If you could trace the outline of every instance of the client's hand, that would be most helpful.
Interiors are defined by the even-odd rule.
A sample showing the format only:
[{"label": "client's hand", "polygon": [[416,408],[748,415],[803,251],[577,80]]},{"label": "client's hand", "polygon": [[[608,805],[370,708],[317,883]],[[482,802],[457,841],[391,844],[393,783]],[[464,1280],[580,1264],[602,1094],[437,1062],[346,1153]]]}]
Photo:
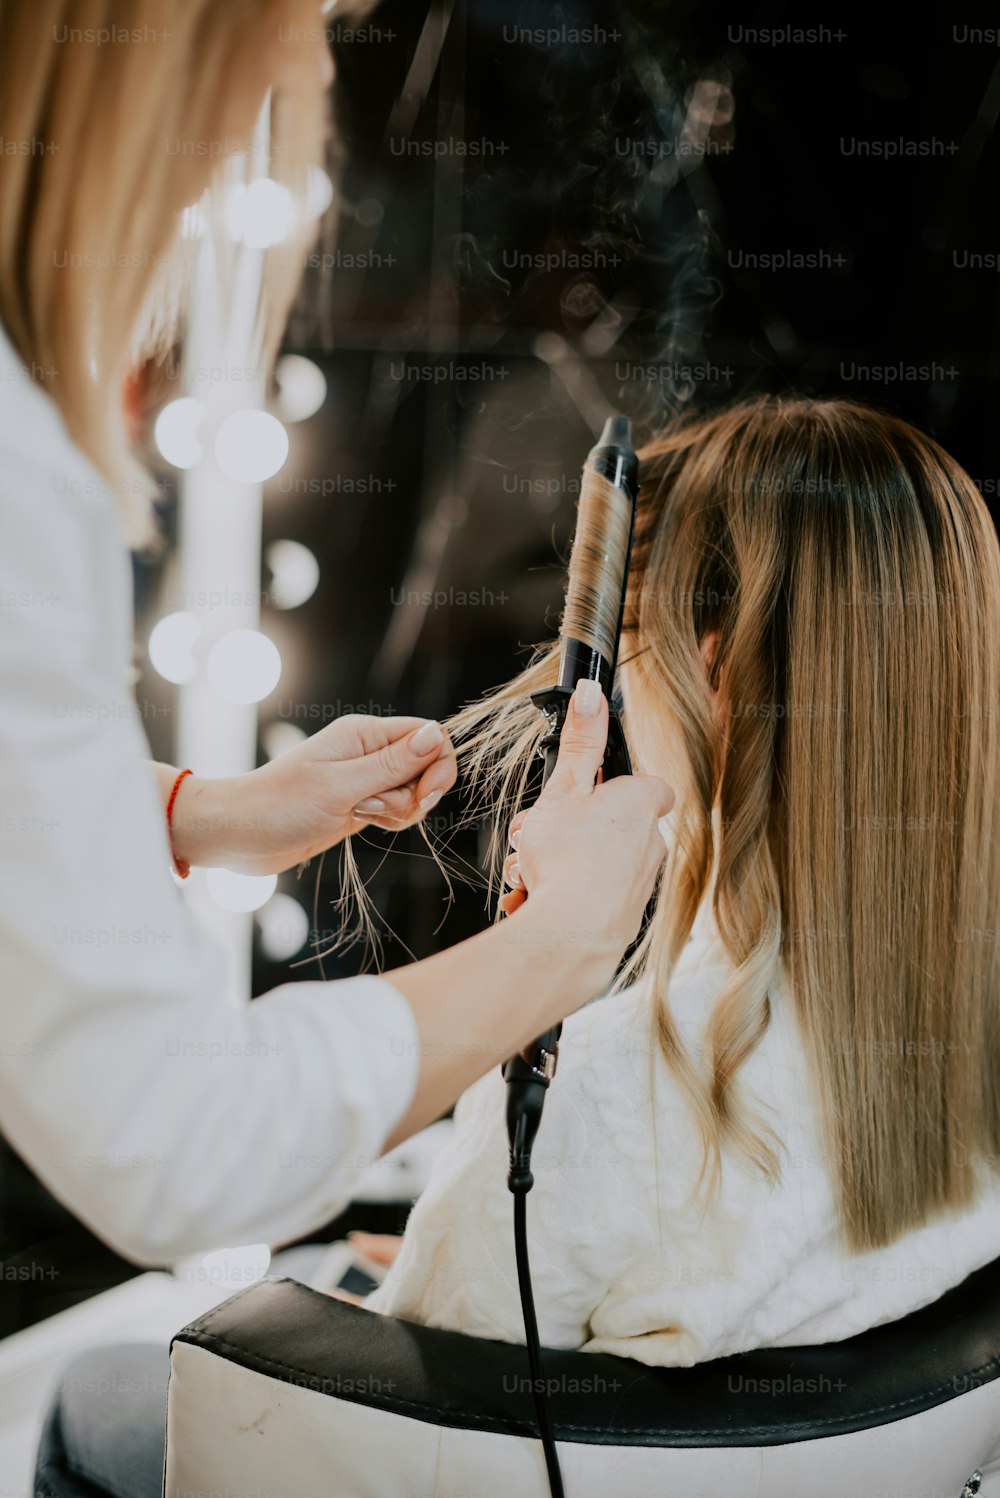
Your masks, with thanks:
[{"label": "client's hand", "polygon": [[[278,873],[303,862],[370,824],[394,831],[420,821],[456,780],[455,749],[439,724],[414,717],[383,717],[352,714],[340,718],[259,769],[240,776],[212,780],[190,775],[181,783],[171,819],[175,854],[191,864],[225,867],[252,874]],[[155,767],[165,794],[177,773],[167,766]]]},{"label": "client's hand", "polygon": [[[362,1261],[366,1259],[378,1265],[391,1266],[396,1260],[403,1242],[402,1235],[374,1234],[361,1231],[353,1231],[348,1234],[349,1241]],[[355,1305],[365,1306],[366,1298],[345,1290],[338,1288],[327,1292],[332,1298],[337,1298]]]},{"label": "client's hand", "polygon": [[375,1234],[358,1230],[348,1233],[348,1239],[358,1253],[380,1265],[391,1266],[398,1256],[403,1240],[402,1235],[388,1234]]}]

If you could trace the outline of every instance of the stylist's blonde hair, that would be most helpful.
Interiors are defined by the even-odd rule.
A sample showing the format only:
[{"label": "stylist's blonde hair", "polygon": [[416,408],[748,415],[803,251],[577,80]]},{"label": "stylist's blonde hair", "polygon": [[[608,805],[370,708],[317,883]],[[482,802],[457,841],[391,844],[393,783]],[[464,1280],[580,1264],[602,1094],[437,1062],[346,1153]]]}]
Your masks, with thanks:
[{"label": "stylist's blonde hair", "polygon": [[[177,335],[192,258],[179,233],[183,209],[198,200],[211,179],[271,174],[304,201],[309,167],[322,159],[326,102],[314,50],[321,25],[318,0],[0,0],[0,270],[0,319],[30,374],[53,394],[71,434],[109,481],[134,540],[147,534],[149,485],[133,457],[120,393],[130,367],[151,353],[168,349]],[[301,258],[287,242],[268,258],[261,321],[260,358],[273,352],[300,274]],[[283,86],[272,96],[270,164],[244,157],[269,80],[266,60],[280,58]],[[219,295],[233,282],[233,255],[219,232]]]},{"label": "stylist's blonde hair", "polygon": [[[717,1185],[725,1146],[771,1178],[780,1170],[780,1147],[759,1109],[740,1094],[739,1069],[766,1032],[779,964],[783,964],[810,1059],[846,1243],[855,1250],[879,1247],[944,1210],[965,1207],[1000,1161],[1000,553],[988,511],[971,479],[937,444],[902,421],[846,400],[758,399],[671,428],[642,452],[643,483],[624,641],[627,733],[640,767],[672,776],[680,787],[677,835],[649,929],[629,972],[648,971],[656,1039],[700,1120],[710,1184]],[[492,794],[501,787],[509,810],[523,791],[523,767],[544,726],[524,694],[555,679],[555,655],[548,652],[516,682],[459,716],[467,758]],[[708,1020],[706,1057],[688,1055],[669,1010],[667,984],[707,896],[735,971]]]}]

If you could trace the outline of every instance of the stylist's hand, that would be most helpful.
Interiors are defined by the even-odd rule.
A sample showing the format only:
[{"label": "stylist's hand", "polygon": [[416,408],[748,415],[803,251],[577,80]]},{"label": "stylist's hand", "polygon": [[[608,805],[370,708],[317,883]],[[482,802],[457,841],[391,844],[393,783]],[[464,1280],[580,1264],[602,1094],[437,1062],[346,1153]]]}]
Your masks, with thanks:
[{"label": "stylist's hand", "polygon": [[510,915],[530,897],[541,896],[581,933],[602,934],[619,957],[638,930],[666,849],[657,823],[673,806],[674,794],[662,779],[634,774],[595,784],[602,762],[608,731],[608,703],[596,682],[580,682],[574,694],[562,734],[556,767],[536,804],[512,823],[510,835],[514,851],[504,864],[504,877],[510,891],[501,898],[501,908]]},{"label": "stylist's hand", "polygon": [[340,718],[259,769],[240,776],[210,781],[188,775],[179,788],[172,819],[174,853],[192,864],[220,866],[251,874],[278,873],[305,861],[369,825],[395,831],[420,821],[456,780],[454,747],[438,723],[414,717],[384,717],[353,714]]}]

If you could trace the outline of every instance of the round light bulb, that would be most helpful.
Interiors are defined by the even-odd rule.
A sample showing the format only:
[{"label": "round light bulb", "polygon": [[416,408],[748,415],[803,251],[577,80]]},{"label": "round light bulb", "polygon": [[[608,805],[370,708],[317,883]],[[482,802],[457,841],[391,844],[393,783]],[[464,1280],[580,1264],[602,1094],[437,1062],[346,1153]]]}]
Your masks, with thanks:
[{"label": "round light bulb", "polygon": [[276,892],[257,913],[257,922],[260,933],[261,946],[266,956],[276,961],[286,961],[297,955],[305,945],[308,939],[310,925],[309,916],[301,904],[289,894]]},{"label": "round light bulb", "polygon": [[300,355],[289,354],[282,357],[276,365],[275,374],[277,389],[277,402],[281,417],[288,422],[296,422],[306,420],[321,408],[327,396],[327,383],[322,371],[313,361]]},{"label": "round light bulb", "polygon": [[201,623],[193,614],[183,611],[169,614],[160,619],[151,631],[148,643],[148,656],[154,668],[165,680],[178,685],[188,684],[197,677],[199,666],[193,649],[201,633]]},{"label": "round light bulb", "polygon": [[154,440],[161,455],[174,466],[181,469],[192,468],[203,460],[204,450],[199,434],[199,429],[205,415],[205,405],[195,397],[181,397],[170,402],[159,413],[154,428]]},{"label": "round light bulb", "polygon": [[306,194],[306,212],[309,218],[314,220],[326,213],[333,201],[334,189],[330,176],[320,167],[313,164],[308,167]]},{"label": "round light bulb", "polygon": [[277,875],[258,876],[242,874],[223,868],[208,868],[205,875],[205,886],[210,896],[217,905],[226,910],[239,913],[247,913],[259,910],[274,894],[277,882]]},{"label": "round light bulb", "polygon": [[265,558],[272,575],[269,593],[270,602],[277,608],[285,610],[296,608],[307,601],[314,593],[318,585],[320,574],[319,564],[313,553],[301,543],[289,540],[278,540],[267,548]]},{"label": "round light bulb", "polygon": [[208,655],[207,670],[209,682],[222,700],[236,704],[251,704],[261,701],[273,691],[280,680],[282,665],[280,653],[272,641],[256,629],[239,628],[228,631],[217,640]]},{"label": "round light bulb", "polygon": [[226,227],[231,238],[249,248],[262,249],[273,247],[288,238],[294,226],[295,216],[294,204],[289,189],[269,177],[258,177],[247,183],[238,183],[231,188],[226,203]]},{"label": "round light bulb", "polygon": [[268,725],[263,731],[262,740],[265,753],[269,760],[273,760],[303,742],[307,736],[305,730],[296,724],[283,720],[279,720]]},{"label": "round light bulb", "polygon": [[216,460],[224,475],[236,481],[246,483],[262,483],[277,473],[287,458],[289,447],[288,434],[281,422],[269,413],[252,408],[232,412],[220,425],[216,435],[214,447]]}]

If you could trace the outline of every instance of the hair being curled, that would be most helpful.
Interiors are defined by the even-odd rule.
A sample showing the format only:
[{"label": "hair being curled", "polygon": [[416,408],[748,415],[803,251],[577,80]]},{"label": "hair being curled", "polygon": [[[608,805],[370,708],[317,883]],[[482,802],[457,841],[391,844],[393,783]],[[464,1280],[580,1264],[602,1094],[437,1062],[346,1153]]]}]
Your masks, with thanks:
[{"label": "hair being curled", "polygon": [[[658,1044],[695,1112],[704,1141],[706,1178],[714,1186],[727,1149],[773,1179],[781,1169],[778,1138],[740,1089],[740,1069],[766,1032],[776,980],[783,969],[810,1062],[846,1244],[855,1251],[881,1246],[940,1212],[972,1203],[986,1168],[1000,1160],[1000,783],[1000,548],[987,510],[972,480],[937,444],[901,420],[846,400],[758,398],[672,426],[643,449],[641,494],[622,645],[626,733],[638,768],[665,775],[678,791],[671,850],[648,929],[618,983],[646,973]],[[514,681],[454,718],[467,769],[495,812],[495,872],[508,819],[525,795],[532,754],[546,727],[527,695],[555,678],[557,655],[551,648]],[[708,1020],[703,1060],[686,1051],[670,1011],[667,987],[700,905],[709,898],[733,971]]]}]

